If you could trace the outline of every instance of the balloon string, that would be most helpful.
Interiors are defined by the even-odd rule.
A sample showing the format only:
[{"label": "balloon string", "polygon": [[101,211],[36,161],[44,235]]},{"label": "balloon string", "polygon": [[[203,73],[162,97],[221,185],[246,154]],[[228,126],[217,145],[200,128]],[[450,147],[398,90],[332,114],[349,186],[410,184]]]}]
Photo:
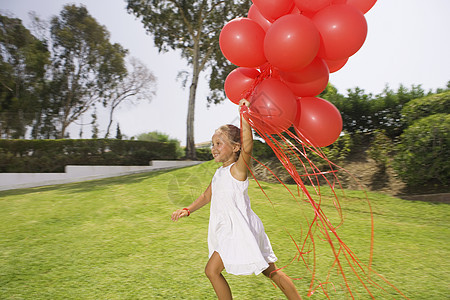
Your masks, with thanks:
[{"label": "balloon string", "polygon": [[[351,298],[355,299],[349,280],[344,271],[343,261],[346,263],[371,298],[374,298],[371,288],[374,287],[387,293],[386,289],[369,275],[374,274],[403,297],[407,299],[405,295],[381,275],[372,270],[374,229],[374,224],[372,208],[366,192],[364,191],[369,208],[371,223],[369,263],[366,267],[344,242],[337,233],[337,229],[343,224],[344,218],[341,205],[336,190],[336,185],[343,191],[342,186],[337,175],[341,171],[345,172],[357,181],[348,171],[328,160],[323,152],[318,148],[308,145],[308,140],[300,133],[299,137],[288,131],[283,134],[279,133],[272,135],[268,132],[275,132],[276,128],[264,122],[262,116],[243,105],[240,113],[244,118],[272,150],[285,169],[297,185],[299,195],[301,190],[307,199],[303,201],[309,204],[314,214],[313,222],[308,222],[308,229],[302,243],[298,243],[284,225],[283,227],[296,248],[296,253],[290,263],[280,268],[279,270],[286,268],[295,260],[302,260],[307,270],[311,274],[311,278],[308,296],[312,295],[320,288],[329,300],[328,285],[335,287],[331,280],[332,271],[336,269],[343,280],[344,288],[349,294]],[[326,280],[322,283],[317,278],[317,252],[315,235],[327,242],[333,255],[333,262],[327,273]],[[322,197],[320,179],[325,180],[332,192],[333,205],[338,214],[339,222],[334,226],[322,208]],[[246,97],[250,96],[257,84],[274,73],[270,65],[263,68],[253,87],[246,92]],[[321,172],[309,157],[308,151],[326,162],[331,170]],[[300,206],[298,199],[274,172],[253,157],[254,160],[268,170],[284,187]],[[278,216],[275,206],[256,178],[250,167],[248,166],[252,176]],[[314,191],[315,200],[303,182],[306,178]],[[294,162],[298,162],[305,174],[299,175]],[[312,255],[312,267],[305,259],[305,255]],[[289,138],[302,147],[297,147]],[[331,176],[331,180],[327,176]]]},{"label": "balloon string", "polygon": [[255,89],[261,82],[270,77],[274,77],[276,73],[275,69],[268,63],[266,63],[266,64],[260,67],[260,73],[255,79],[250,88],[242,93],[241,96],[244,99],[249,99],[252,94],[253,94]]}]

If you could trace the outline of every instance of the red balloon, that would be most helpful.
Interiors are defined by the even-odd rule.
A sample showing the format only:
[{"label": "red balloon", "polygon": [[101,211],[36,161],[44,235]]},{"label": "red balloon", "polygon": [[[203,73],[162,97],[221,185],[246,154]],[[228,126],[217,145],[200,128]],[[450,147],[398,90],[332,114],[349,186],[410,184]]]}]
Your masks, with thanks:
[{"label": "red balloon", "polygon": [[295,14],[291,14],[282,17],[273,23],[267,32],[264,42],[264,52],[269,63],[281,70],[287,71],[298,70],[308,65],[314,58],[317,55],[320,44],[320,36],[318,31],[310,19],[302,15]]},{"label": "red balloon", "polygon": [[248,18],[237,18],[229,22],[223,27],[219,37],[219,42],[222,53],[231,63],[243,67],[257,67],[263,64],[267,61],[265,57],[263,48],[265,32],[261,26],[253,20]]},{"label": "red balloon", "polygon": [[302,11],[301,14],[310,19],[312,19],[315,14],[315,12],[312,12]]},{"label": "red balloon", "polygon": [[285,72],[281,71],[280,76],[282,80],[291,90],[296,96],[304,97],[307,96],[315,96],[321,93],[326,87],[328,83],[329,79],[329,74],[328,67],[324,60],[320,58],[316,57],[311,64],[299,71],[295,72]]},{"label": "red balloon", "polygon": [[327,86],[329,80],[328,76],[326,77],[319,78],[309,82],[301,83],[284,82],[291,90],[294,94],[295,95],[301,97],[311,97],[319,95]]},{"label": "red balloon", "polygon": [[264,17],[256,6],[257,5],[252,4],[248,12],[248,18],[249,18],[255,21],[266,31],[268,30],[268,29],[272,24],[271,22]]},{"label": "red balloon", "polygon": [[280,71],[280,75],[283,81],[288,81],[294,83],[304,83],[313,81],[322,78],[326,77],[328,80],[329,74],[328,66],[322,58],[316,57],[310,64],[298,71],[288,72],[284,71]]},{"label": "red balloon", "polygon": [[224,88],[227,96],[233,103],[238,104],[242,98],[244,93],[249,90],[252,86],[255,80],[260,73],[258,70],[251,68],[247,68],[239,67],[230,72],[225,81]]},{"label": "red balloon", "polygon": [[352,5],[356,7],[364,14],[367,12],[375,5],[376,1],[377,0],[347,0],[346,4]]},{"label": "red balloon", "polygon": [[273,78],[268,78],[260,83],[256,88],[254,93],[249,100],[251,104],[250,106],[250,110],[255,112],[261,116],[263,124],[260,124],[268,134],[272,134],[279,133],[287,130],[293,123],[295,119],[297,110],[297,103],[296,98],[288,87],[283,83],[277,79]]},{"label": "red balloon", "polygon": [[294,5],[293,0],[252,0],[253,4],[257,6],[262,15],[267,19],[272,22],[284,15],[289,13],[292,9]]},{"label": "red balloon", "polygon": [[330,74],[331,73],[333,73],[339,70],[347,63],[348,59],[349,58],[344,58],[346,59],[336,60],[328,60],[326,59],[325,61],[328,66]]},{"label": "red balloon", "polygon": [[343,4],[339,4],[326,7],[314,15],[312,19],[320,33],[321,39],[320,49],[318,55],[323,58],[331,60],[338,60],[347,58],[356,53],[362,46],[367,35],[367,23],[363,14],[354,6]]},{"label": "red balloon", "polygon": [[295,3],[298,8],[303,12],[312,13],[314,13],[330,5],[331,5],[332,0],[295,0]]},{"label": "red balloon", "polygon": [[313,97],[304,97],[299,100],[298,109],[298,114],[294,123],[294,128],[300,138],[305,142],[316,147],[324,147],[331,144],[337,140],[342,130],[342,119],[339,111],[333,104],[321,98]]}]

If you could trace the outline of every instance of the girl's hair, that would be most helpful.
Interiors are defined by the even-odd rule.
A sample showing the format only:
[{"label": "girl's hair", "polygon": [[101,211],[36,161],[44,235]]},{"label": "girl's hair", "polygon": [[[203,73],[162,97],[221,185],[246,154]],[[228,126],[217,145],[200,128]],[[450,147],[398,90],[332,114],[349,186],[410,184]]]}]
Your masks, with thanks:
[{"label": "girl's hair", "polygon": [[[234,125],[228,124],[220,127],[216,130],[224,134],[233,146],[235,145],[239,145],[241,144],[240,137],[240,129]],[[236,153],[237,157],[239,157],[240,151],[242,150],[240,150]]]}]

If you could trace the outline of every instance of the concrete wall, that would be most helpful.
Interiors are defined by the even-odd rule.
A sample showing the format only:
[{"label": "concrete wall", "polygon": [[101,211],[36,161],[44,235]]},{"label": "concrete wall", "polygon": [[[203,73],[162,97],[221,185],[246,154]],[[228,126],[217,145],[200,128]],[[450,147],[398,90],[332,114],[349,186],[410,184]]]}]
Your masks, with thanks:
[{"label": "concrete wall", "polygon": [[34,187],[83,181],[117,176],[154,171],[159,170],[178,168],[195,165],[202,163],[201,161],[152,161],[149,166],[87,166],[69,165],[65,167],[65,173],[0,173],[0,191],[13,189]]}]

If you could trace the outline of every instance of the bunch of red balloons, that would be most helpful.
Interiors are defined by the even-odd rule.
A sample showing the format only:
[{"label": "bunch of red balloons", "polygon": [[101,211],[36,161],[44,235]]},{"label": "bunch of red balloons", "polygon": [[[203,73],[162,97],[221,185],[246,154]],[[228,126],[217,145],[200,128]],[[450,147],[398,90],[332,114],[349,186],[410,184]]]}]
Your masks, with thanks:
[{"label": "bunch of red balloons", "polygon": [[239,18],[230,21],[222,29],[219,40],[222,53],[232,63],[239,66],[229,74],[225,82],[225,93],[232,102],[238,103],[241,98],[249,96],[253,110],[259,113],[267,124],[272,128],[272,133],[285,131],[293,125],[300,138],[309,144],[320,147],[332,144],[340,135],[342,128],[342,120],[339,112],[334,105],[323,99],[317,97],[326,87],[329,80],[329,74],[337,71],[345,65],[349,58],[362,47],[367,35],[367,24],[364,14],[375,4],[376,0],[252,0],[253,4],[249,9],[247,17]]}]

